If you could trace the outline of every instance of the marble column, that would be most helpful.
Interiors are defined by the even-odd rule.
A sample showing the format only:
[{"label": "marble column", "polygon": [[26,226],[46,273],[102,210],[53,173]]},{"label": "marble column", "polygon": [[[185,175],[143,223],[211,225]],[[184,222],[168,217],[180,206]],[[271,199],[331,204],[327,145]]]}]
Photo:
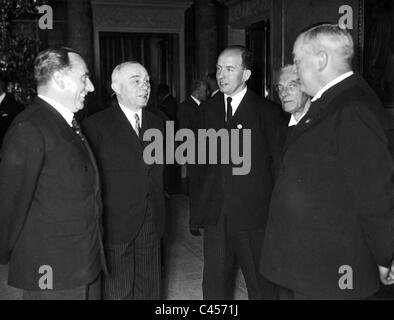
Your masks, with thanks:
[{"label": "marble column", "polygon": [[204,77],[207,73],[216,71],[217,51],[217,13],[215,0],[195,0],[195,26],[196,52],[195,56],[196,60],[195,74],[197,78]]},{"label": "marble column", "polygon": [[92,12],[90,0],[67,0],[67,45],[80,53],[86,62],[89,70],[93,75],[93,51]]}]

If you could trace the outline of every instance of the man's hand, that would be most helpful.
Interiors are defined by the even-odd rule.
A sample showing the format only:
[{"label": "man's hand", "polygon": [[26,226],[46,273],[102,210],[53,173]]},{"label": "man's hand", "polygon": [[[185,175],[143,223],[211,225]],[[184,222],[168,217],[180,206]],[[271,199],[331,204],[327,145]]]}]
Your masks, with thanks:
[{"label": "man's hand", "polygon": [[380,281],[385,285],[390,285],[394,284],[394,264],[392,264],[390,269],[387,268],[382,266],[378,266],[380,275]]},{"label": "man's hand", "polygon": [[190,229],[190,233],[194,236],[201,236],[201,233],[198,227],[194,227],[190,226],[189,231]]}]

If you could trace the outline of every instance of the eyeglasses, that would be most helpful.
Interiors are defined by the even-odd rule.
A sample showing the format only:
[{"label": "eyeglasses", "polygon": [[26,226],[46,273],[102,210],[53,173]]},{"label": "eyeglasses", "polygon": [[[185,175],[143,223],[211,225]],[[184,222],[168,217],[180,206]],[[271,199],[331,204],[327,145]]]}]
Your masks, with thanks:
[{"label": "eyeglasses", "polygon": [[275,85],[275,90],[279,93],[277,94],[282,94],[285,90],[289,93],[292,94],[296,93],[300,88],[300,84],[299,81],[291,81],[290,83],[285,86],[280,84]]}]

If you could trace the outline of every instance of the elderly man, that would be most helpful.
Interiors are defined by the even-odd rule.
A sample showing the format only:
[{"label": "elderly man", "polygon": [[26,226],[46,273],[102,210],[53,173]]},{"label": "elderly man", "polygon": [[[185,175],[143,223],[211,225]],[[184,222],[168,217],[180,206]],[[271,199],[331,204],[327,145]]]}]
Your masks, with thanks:
[{"label": "elderly man", "polygon": [[73,115],[84,107],[85,96],[94,90],[85,62],[78,53],[66,48],[44,50],[35,59],[34,74],[37,84],[38,97],[33,104],[15,118],[4,140],[3,156],[0,166],[0,263],[9,263],[9,285],[24,289],[23,299],[100,299],[100,271],[105,264],[101,236],[101,201],[98,172],[95,161],[88,145]]},{"label": "elderly man", "polygon": [[264,276],[281,286],[281,299],[330,299],[365,298],[374,294],[379,289],[379,279],[385,283],[394,283],[389,271],[394,253],[393,216],[391,202],[393,190],[391,180],[393,164],[388,148],[387,138],[381,120],[382,106],[375,94],[360,76],[351,70],[351,64],[354,53],[353,40],[349,33],[335,25],[318,25],[299,35],[293,49],[294,60],[301,83],[306,93],[312,97],[310,109],[288,136],[283,153],[279,176],[274,188],[265,239],[263,244],[261,270]]},{"label": "elderly man", "polygon": [[[200,189],[191,205],[190,227],[196,235],[199,227],[204,227],[204,256],[203,295],[204,299],[229,299],[233,298],[234,266],[238,264],[242,270],[250,299],[275,299],[276,293],[274,285],[259,274],[258,269],[260,258],[260,251],[265,229],[273,182],[272,178],[273,174],[272,169],[273,157],[278,144],[276,132],[278,118],[281,111],[280,107],[252,92],[246,85],[251,73],[253,58],[252,53],[242,46],[229,46],[219,56],[217,62],[217,77],[221,93],[217,94],[201,106],[201,127],[205,129],[226,130],[238,130],[249,129],[251,134],[250,144],[251,150],[251,171],[245,175],[233,175],[227,164],[207,165],[197,174],[193,174],[191,180],[191,188],[195,187]],[[236,146],[237,142],[233,142],[232,146]]]},{"label": "elderly man", "polygon": [[109,266],[110,275],[103,278],[103,299],[160,299],[161,272],[160,253],[160,241],[164,228],[163,166],[158,164],[148,165],[143,160],[143,150],[146,145],[142,138],[145,131],[151,128],[155,128],[163,131],[163,122],[152,113],[144,109],[147,104],[150,94],[150,85],[148,72],[140,63],[129,61],[116,66],[112,73],[112,88],[116,94],[118,105],[106,109],[87,119],[85,123],[86,132],[96,156],[102,177],[103,188],[105,243],[106,254]]},{"label": "elderly man", "polygon": [[279,70],[277,74],[277,83],[275,87],[278,93],[282,106],[283,110],[291,115],[289,124],[287,125],[290,127],[296,125],[308,111],[310,106],[310,99],[308,95],[301,90],[301,85],[295,67],[292,65],[286,65]]}]

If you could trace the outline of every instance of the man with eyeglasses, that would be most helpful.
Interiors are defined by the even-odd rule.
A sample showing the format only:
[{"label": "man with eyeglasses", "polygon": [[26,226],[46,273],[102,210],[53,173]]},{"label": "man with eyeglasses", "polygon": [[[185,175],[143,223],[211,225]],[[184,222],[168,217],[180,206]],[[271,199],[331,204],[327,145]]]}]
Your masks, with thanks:
[{"label": "man with eyeglasses", "polygon": [[288,126],[291,127],[296,125],[304,116],[308,112],[310,105],[310,97],[304,92],[302,90],[299,78],[293,65],[286,65],[279,70],[277,74],[278,79],[275,88],[281,101],[282,107],[284,111],[291,114],[290,120]]},{"label": "man with eyeglasses", "polygon": [[144,162],[143,151],[148,142],[143,141],[142,137],[145,131],[151,128],[155,128],[163,131],[163,121],[145,108],[148,102],[151,91],[148,72],[139,62],[128,61],[115,66],[111,78],[112,82],[111,86],[116,95],[118,104],[102,111],[85,120],[86,133],[97,159],[98,165],[101,172],[103,188],[104,220],[104,243],[109,270],[109,275],[103,278],[103,298],[107,300],[143,300],[160,299],[161,283],[160,241],[164,230],[164,222],[163,165],[155,164],[149,165]]},{"label": "man with eyeglasses", "polygon": [[[233,298],[234,278],[235,265],[239,265],[245,279],[249,299],[276,299],[276,288],[272,283],[259,274],[258,269],[262,241],[264,234],[273,181],[273,159],[279,144],[277,140],[277,126],[281,112],[280,107],[251,91],[247,86],[247,82],[252,72],[252,53],[243,46],[232,46],[225,49],[218,57],[216,77],[221,91],[201,106],[201,127],[205,129],[226,130],[239,130],[241,137],[245,129],[249,129],[251,133],[250,147],[251,151],[251,171],[245,175],[233,175],[231,168],[234,164],[220,164],[220,146],[216,149],[219,164],[205,165],[200,175],[192,175],[191,186],[199,187],[198,198],[191,206],[191,228],[204,227],[204,260],[203,283],[203,298],[220,300]],[[231,148],[239,147],[230,137]]]},{"label": "man with eyeglasses", "polygon": [[362,77],[351,69],[354,53],[353,38],[349,32],[337,25],[324,24],[310,28],[298,36],[293,48],[294,61],[299,78],[306,93],[312,97],[309,111],[292,130],[288,136],[282,154],[279,176],[276,181],[271,201],[265,238],[263,243],[261,271],[263,275],[280,286],[280,299],[357,299],[370,298],[379,288],[379,280],[385,284],[394,284],[394,269],[392,265],[394,246],[394,219],[392,207],[393,185],[393,161],[388,148],[388,141],[383,120],[384,112],[381,102]]}]

